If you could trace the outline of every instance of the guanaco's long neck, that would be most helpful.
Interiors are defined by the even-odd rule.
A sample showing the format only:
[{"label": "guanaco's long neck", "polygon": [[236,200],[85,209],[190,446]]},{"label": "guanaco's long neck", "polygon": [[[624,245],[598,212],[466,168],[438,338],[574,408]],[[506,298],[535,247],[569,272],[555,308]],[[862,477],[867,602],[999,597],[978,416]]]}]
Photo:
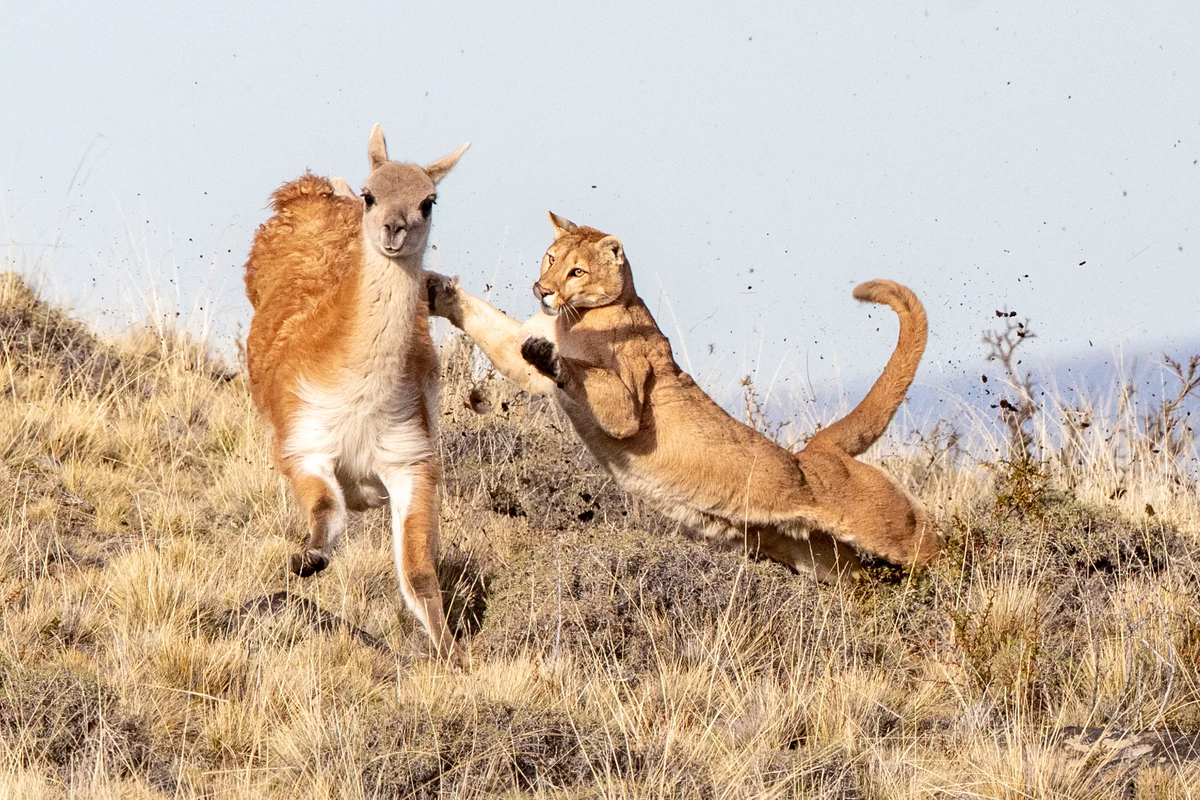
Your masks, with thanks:
[{"label": "guanaco's long neck", "polygon": [[406,259],[387,259],[364,240],[363,245],[363,271],[358,300],[359,304],[357,335],[358,364],[353,367],[362,369],[369,378],[385,383],[401,378],[414,328],[414,318],[419,300],[423,255],[419,253]]}]

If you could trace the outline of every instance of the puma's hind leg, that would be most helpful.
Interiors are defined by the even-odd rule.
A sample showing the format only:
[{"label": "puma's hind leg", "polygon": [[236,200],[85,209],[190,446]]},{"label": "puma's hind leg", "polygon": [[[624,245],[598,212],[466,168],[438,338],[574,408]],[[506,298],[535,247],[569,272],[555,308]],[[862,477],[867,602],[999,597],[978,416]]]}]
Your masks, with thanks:
[{"label": "puma's hind leg", "polygon": [[879,468],[859,461],[839,451],[829,448],[814,447],[810,445],[796,456],[814,491],[816,504],[838,520],[838,535],[863,551],[900,565],[926,564],[935,557],[940,547],[940,539],[934,526],[921,505],[906,492],[895,479]]},{"label": "puma's hind leg", "polygon": [[299,504],[306,514],[309,528],[309,537],[304,550],[291,556],[289,565],[292,572],[301,577],[307,577],[324,569],[329,564],[329,552],[346,528],[346,506],[342,491],[335,477],[332,459],[311,457],[295,463],[289,471],[294,493]]},{"label": "puma's hind leg", "polygon": [[863,573],[861,561],[854,549],[824,532],[812,531],[806,539],[786,534],[771,528],[753,529],[747,536],[751,552],[768,557],[789,567],[800,573],[811,575],[823,583],[836,583],[842,580],[857,580]]},{"label": "puma's hind leg", "polygon": [[381,476],[389,496],[392,520],[394,558],[401,591],[407,606],[426,629],[439,656],[458,668],[468,666],[467,656],[447,626],[436,569],[438,554],[438,503],[437,486],[440,470],[436,462],[427,461]]}]

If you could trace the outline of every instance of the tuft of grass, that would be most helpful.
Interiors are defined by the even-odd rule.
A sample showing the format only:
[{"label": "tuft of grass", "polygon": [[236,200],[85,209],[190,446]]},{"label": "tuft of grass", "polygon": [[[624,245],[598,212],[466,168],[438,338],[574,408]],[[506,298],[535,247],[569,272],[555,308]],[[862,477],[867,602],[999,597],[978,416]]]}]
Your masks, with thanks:
[{"label": "tuft of grass", "polygon": [[1003,513],[1009,512],[1023,515],[1040,515],[1045,513],[1045,502],[1050,491],[1050,474],[1045,466],[1026,456],[1022,455],[1012,459],[1002,459],[996,462],[984,462],[980,465],[993,472],[996,480],[994,504],[996,511]]},{"label": "tuft of grass", "polygon": [[[695,797],[1195,797],[1200,773],[1187,745],[1200,733],[1200,545],[1195,486],[1174,460],[1142,461],[1141,426],[1112,437],[1112,425],[1146,418],[1132,403],[1117,416],[1098,405],[1067,449],[1043,411],[1025,423],[1041,460],[1001,460],[984,427],[950,420],[915,439],[892,438],[873,457],[927,503],[948,538],[943,557],[916,572],[878,566],[856,587],[818,586],[774,564],[696,542],[619,490],[588,456],[553,403],[524,395],[493,376],[465,338],[445,341],[440,443],[444,466],[441,582],[452,625],[473,651],[474,669],[453,675],[428,657],[428,641],[399,601],[385,513],[357,516],[328,571],[303,581],[286,573],[286,556],[300,541],[304,524],[271,462],[243,378],[192,341],[161,331],[102,337],[40,300],[13,275],[0,284],[0,563],[0,796],[25,797]],[[767,427],[752,386],[747,385],[747,413]],[[1104,744],[1159,735],[1152,747]]]}]

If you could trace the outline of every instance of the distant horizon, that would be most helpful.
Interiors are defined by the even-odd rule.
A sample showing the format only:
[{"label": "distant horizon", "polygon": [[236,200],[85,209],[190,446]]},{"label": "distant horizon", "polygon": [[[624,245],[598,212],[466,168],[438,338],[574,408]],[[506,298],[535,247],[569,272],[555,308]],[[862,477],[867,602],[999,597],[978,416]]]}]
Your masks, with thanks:
[{"label": "distant horizon", "polygon": [[[1200,354],[1200,337],[1190,345],[1166,350],[1151,346],[1135,352],[1125,352],[1120,355],[1082,352],[1043,358],[1035,351],[1036,340],[1023,352],[1021,369],[1031,372],[1038,389],[1047,391],[1056,399],[1065,399],[1083,389],[1104,397],[1116,388],[1119,377],[1131,383],[1147,395],[1157,398],[1160,384],[1154,380],[1160,376],[1163,354],[1179,360],[1185,368],[1189,357]],[[940,399],[950,396],[978,409],[988,408],[999,396],[1012,397],[1005,374],[998,363],[986,361],[986,347],[981,343],[977,366],[972,372],[964,361],[962,371],[954,375],[947,372],[932,373],[924,362],[919,368],[906,403],[913,416],[923,418],[932,416],[932,409]],[[818,405],[833,407],[843,398],[851,408],[867,391],[875,380],[871,375],[815,387]],[[802,371],[795,371],[788,376],[798,382],[802,377]],[[730,400],[738,387],[735,383],[730,386]],[[712,387],[716,395],[723,387]]]},{"label": "distant horizon", "polygon": [[[1138,343],[1138,348],[1127,350],[1118,345],[1104,353],[1094,344],[1078,350],[1045,354],[1039,352],[1039,337],[1030,338],[1021,351],[1022,368],[1031,370],[1039,387],[1059,392],[1078,392],[1077,381],[1100,394],[1114,388],[1118,375],[1147,385],[1147,375],[1158,376],[1164,354],[1185,364],[1191,355],[1200,355],[1200,334],[1191,342],[1166,341]],[[954,361],[953,369],[942,369],[944,365],[922,360],[906,406],[915,417],[929,417],[938,399],[948,394],[981,409],[1006,388],[1000,365],[987,361],[987,347],[982,341],[983,325],[979,330],[977,357]],[[710,378],[704,371],[696,370],[693,377],[722,404],[736,413],[742,396],[741,378],[758,375],[756,384],[761,394],[769,388],[775,400],[783,392],[795,392],[809,397],[804,363],[786,359],[781,362],[746,365],[745,369],[720,372]],[[824,366],[832,375],[815,386],[816,405],[831,409],[845,403],[850,408],[867,392],[886,362],[886,353],[874,364],[859,363],[857,371],[848,372],[835,362]],[[154,325],[151,320],[132,319],[131,309],[123,310],[128,318],[119,322],[120,311],[107,316],[74,302],[62,292],[46,294],[46,284],[38,285],[39,275],[22,270],[19,265],[6,263],[4,268],[15,268],[48,301],[101,334],[118,335]],[[239,343],[227,338],[205,342],[212,352],[234,365]],[[667,311],[667,321],[655,316],[671,343],[677,359],[686,371],[685,360]],[[433,319],[435,341],[458,332],[444,320]],[[184,333],[197,334],[196,325],[180,326]],[[785,413],[788,407],[779,405],[774,413]],[[1037,321],[1030,320],[1030,327],[1037,333]],[[980,379],[987,374],[990,386]],[[240,280],[235,288],[241,292]]]}]

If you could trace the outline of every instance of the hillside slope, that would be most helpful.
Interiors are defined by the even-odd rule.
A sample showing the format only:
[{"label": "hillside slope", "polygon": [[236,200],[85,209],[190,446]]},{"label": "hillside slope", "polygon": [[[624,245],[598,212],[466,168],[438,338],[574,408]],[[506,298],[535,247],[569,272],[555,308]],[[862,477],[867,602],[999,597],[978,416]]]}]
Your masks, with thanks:
[{"label": "hillside slope", "polygon": [[937,469],[935,463],[888,462],[937,512],[949,542],[941,560],[915,575],[880,566],[854,588],[820,587],[781,568],[690,541],[621,492],[597,469],[554,408],[483,375],[461,339],[445,345],[441,443],[445,464],[442,579],[453,623],[470,644],[474,669],[450,675],[426,656],[427,641],[399,600],[384,513],[355,518],[343,550],[320,577],[296,580],[285,567],[303,524],[271,462],[242,377],[186,341],[137,333],[106,339],[41,301],[11,272],[0,285],[0,797],[479,797],[518,793],[571,797],[1192,797],[1200,794],[1195,735],[1200,729],[1200,544],[1155,513],[1131,518],[1082,502],[1037,474]]}]

